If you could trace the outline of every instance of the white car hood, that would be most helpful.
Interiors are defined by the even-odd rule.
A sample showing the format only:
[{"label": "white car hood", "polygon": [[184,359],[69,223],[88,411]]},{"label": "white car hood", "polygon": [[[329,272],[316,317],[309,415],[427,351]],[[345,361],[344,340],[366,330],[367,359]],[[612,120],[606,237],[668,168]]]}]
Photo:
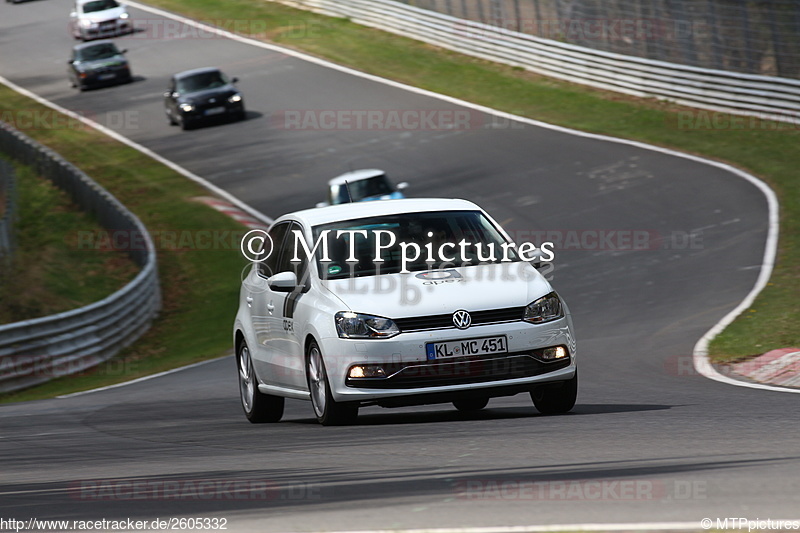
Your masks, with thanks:
[{"label": "white car hood", "polygon": [[118,7],[101,11],[89,13],[84,13],[79,15],[79,20],[88,20],[95,23],[109,20],[118,19],[127,10],[123,7]]},{"label": "white car hood", "polygon": [[400,318],[451,313],[460,309],[475,311],[524,306],[553,290],[548,282],[528,263],[518,262],[474,266],[405,274],[394,274],[347,279],[322,281],[324,285],[332,292],[352,311],[391,318]]}]

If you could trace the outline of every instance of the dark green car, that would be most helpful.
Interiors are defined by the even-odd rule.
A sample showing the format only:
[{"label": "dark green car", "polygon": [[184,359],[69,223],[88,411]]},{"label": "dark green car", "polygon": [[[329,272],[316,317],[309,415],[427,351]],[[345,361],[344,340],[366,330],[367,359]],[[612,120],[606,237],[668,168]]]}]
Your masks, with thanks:
[{"label": "dark green car", "polygon": [[82,91],[90,88],[132,82],[132,76],[128,61],[124,55],[126,50],[120,51],[111,40],[102,40],[77,45],[73,48],[72,56],[68,62],[68,75],[71,85],[78,88]]}]

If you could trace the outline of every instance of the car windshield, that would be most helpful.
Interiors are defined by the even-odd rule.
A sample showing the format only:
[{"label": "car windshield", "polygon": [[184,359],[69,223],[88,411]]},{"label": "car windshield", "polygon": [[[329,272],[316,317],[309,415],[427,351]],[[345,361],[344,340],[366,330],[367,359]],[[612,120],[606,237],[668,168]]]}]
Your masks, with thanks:
[{"label": "car windshield", "polygon": [[104,43],[81,49],[76,51],[76,59],[84,61],[89,61],[110,58],[119,54],[119,52],[114,44],[108,43]]},{"label": "car windshield", "polygon": [[[397,273],[404,269],[408,271],[416,271],[501,262],[505,255],[501,244],[507,242],[493,224],[479,211],[444,211],[438,212],[405,213],[348,220],[313,227],[314,243],[323,235],[325,239],[317,249],[316,258],[320,275],[327,279],[336,279]],[[513,248],[508,248],[507,261],[520,261],[520,257]],[[322,244],[326,244],[329,261],[324,261],[324,250]],[[419,256],[415,258],[413,245],[418,245],[420,252]],[[352,246],[354,261],[348,261]],[[389,246],[393,239],[386,231],[394,235],[394,244]],[[403,243],[405,247],[405,266],[403,261],[404,255]],[[376,244],[382,246],[378,252]]]},{"label": "car windshield", "polygon": [[228,83],[227,77],[219,71],[208,71],[181,78],[177,80],[177,88],[180,93],[189,93],[202,91],[222,87]]},{"label": "car windshield", "polygon": [[118,1],[114,0],[94,0],[83,4],[83,13],[90,13],[102,11],[119,7]]},{"label": "car windshield", "polygon": [[394,191],[385,174],[374,177],[360,180],[350,181],[346,184],[336,185],[331,186],[331,204],[336,204],[347,203],[351,201],[356,202],[369,197],[375,196],[388,195]]}]

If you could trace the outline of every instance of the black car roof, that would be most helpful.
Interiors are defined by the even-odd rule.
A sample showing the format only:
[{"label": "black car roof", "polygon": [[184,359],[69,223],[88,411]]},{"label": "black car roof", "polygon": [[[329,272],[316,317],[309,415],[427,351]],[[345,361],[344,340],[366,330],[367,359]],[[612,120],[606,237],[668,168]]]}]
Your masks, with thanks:
[{"label": "black car roof", "polygon": [[205,67],[203,68],[198,68],[180,72],[174,75],[174,79],[180,79],[203,73],[210,72],[219,72],[221,69],[214,67]]},{"label": "black car roof", "polygon": [[116,47],[115,43],[111,40],[106,39],[104,40],[97,40],[89,42],[78,44],[73,47],[74,50],[80,50],[93,47],[100,45],[112,44]]}]

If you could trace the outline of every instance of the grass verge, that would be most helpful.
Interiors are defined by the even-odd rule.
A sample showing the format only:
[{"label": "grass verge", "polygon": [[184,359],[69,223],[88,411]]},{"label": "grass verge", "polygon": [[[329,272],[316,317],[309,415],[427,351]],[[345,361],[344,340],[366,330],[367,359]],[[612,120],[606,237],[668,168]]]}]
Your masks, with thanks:
[{"label": "grass verge", "polygon": [[17,214],[15,242],[19,243],[9,261],[0,263],[0,324],[35,318],[66,311],[98,301],[121,288],[137,274],[138,268],[124,252],[102,252],[81,249],[78,245],[79,232],[83,231],[95,234],[102,231],[102,227],[72,203],[67,194],[26,166],[15,165]]},{"label": "grass verge", "polygon": [[[245,263],[238,250],[240,237],[246,230],[228,217],[192,199],[208,194],[206,190],[146,156],[92,129],[74,126],[74,122],[66,119],[60,122],[74,127],[41,129],[26,131],[28,135],[59,153],[105,187],[138,216],[153,235],[157,249],[163,304],[161,313],[149,331],[134,345],[124,350],[116,359],[80,375],[56,380],[35,388],[0,396],[0,403],[44,398],[127,380],[222,355],[230,348],[230,328],[238,302],[239,274]],[[49,109],[0,85],[0,98],[5,110],[38,113],[53,113]],[[108,248],[101,231],[96,241],[82,244]],[[74,229],[92,231],[96,222],[73,225]],[[96,254],[100,262],[119,254],[101,251]],[[42,228],[35,225],[27,229],[38,235]]]},{"label": "grass verge", "polygon": [[750,308],[713,341],[710,347],[711,358],[719,362],[737,360],[782,347],[800,346],[800,227],[800,181],[796,178],[800,164],[800,131],[796,124],[787,126],[764,121],[742,120],[731,126],[723,118],[722,125],[709,121],[711,113],[693,111],[651,99],[638,99],[542,77],[515,68],[484,61],[355,24],[343,19],[326,17],[263,0],[147,0],[150,4],[197,19],[214,21],[221,26],[237,29],[242,25],[226,25],[224,21],[259,21],[251,26],[259,32],[254,37],[262,38],[376,75],[516,114],[585,131],[642,141],[726,162],[759,176],[774,189],[781,201],[781,232],[778,261],[770,283]]}]

